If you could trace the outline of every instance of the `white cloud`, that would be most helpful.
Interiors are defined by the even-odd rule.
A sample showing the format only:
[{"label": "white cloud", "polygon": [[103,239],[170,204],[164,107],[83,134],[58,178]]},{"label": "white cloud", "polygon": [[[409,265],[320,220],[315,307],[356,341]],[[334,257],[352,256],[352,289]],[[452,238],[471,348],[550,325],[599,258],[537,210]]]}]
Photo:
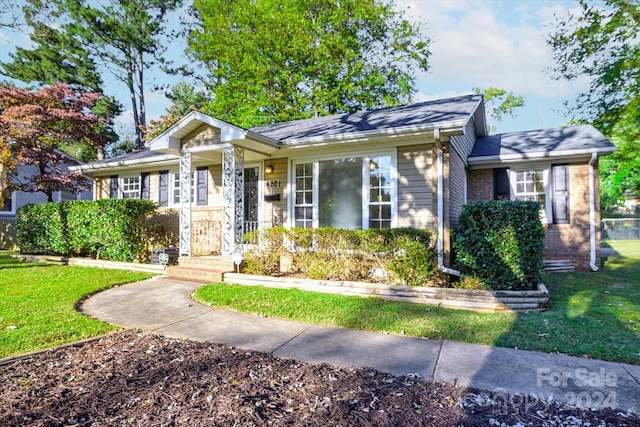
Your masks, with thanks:
[{"label": "white cloud", "polygon": [[427,23],[429,36],[432,40],[431,48],[432,52],[429,74],[419,76],[419,79],[429,81],[429,86],[455,85],[459,90],[461,82],[468,82],[470,88],[476,86],[483,88],[495,86],[523,95],[536,95],[555,99],[571,97],[575,92],[586,88],[585,80],[570,82],[552,80],[548,71],[554,64],[551,49],[545,44],[550,28],[544,27],[553,21],[554,13],[562,16],[570,11],[562,5],[542,6],[529,6],[537,3],[521,3],[522,7],[512,7],[512,3],[504,5],[498,2],[476,1],[402,1],[399,6],[409,7],[411,12],[406,15],[419,22],[419,15]]},{"label": "white cloud", "polygon": [[422,102],[441,99],[450,98],[467,95],[473,93],[471,90],[459,92],[452,90],[446,90],[440,93],[432,94],[426,94],[420,91],[415,94],[414,93],[413,102]]}]

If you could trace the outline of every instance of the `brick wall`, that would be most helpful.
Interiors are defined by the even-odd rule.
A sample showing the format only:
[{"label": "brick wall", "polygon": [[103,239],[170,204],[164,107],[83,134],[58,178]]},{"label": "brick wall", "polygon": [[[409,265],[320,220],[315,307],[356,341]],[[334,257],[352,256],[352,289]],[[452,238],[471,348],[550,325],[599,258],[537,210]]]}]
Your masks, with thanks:
[{"label": "brick wall", "polygon": [[[545,246],[544,259],[571,259],[577,271],[590,271],[590,223],[589,200],[589,167],[587,163],[582,164],[570,164],[569,174],[570,186],[569,194],[570,200],[570,224],[550,224],[546,226]],[[595,211],[596,233],[596,265],[600,265],[600,226],[599,203],[596,203]],[[596,186],[595,191],[598,195],[598,174],[597,167],[595,172],[596,180]]]},{"label": "brick wall", "polygon": [[[570,224],[545,224],[545,245],[544,256],[545,260],[551,260],[570,259],[578,271],[590,271],[590,223],[589,200],[589,167],[587,163],[572,163],[569,169]],[[469,177],[468,200],[493,200],[493,169],[482,169],[480,170],[470,170]],[[596,265],[600,265],[600,226],[599,203],[596,203]],[[595,172],[596,182],[595,194],[599,191],[597,167]]]},{"label": "brick wall", "polygon": [[478,170],[469,170],[468,189],[468,200],[492,200],[494,196],[493,185],[493,169],[482,169]]}]

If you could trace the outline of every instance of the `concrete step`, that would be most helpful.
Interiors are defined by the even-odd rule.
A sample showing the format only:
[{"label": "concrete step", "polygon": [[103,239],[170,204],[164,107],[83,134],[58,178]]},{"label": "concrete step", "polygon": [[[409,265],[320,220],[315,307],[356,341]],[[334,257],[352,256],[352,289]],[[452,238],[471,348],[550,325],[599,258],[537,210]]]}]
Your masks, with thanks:
[{"label": "concrete step", "polygon": [[560,273],[575,272],[575,268],[571,261],[572,260],[544,260],[544,273]]},{"label": "concrete step", "polygon": [[208,268],[200,267],[178,265],[176,266],[167,266],[165,273],[165,277],[173,279],[193,281],[205,283],[215,283],[223,281],[225,273],[233,270],[225,269]]},{"label": "concrete step", "polygon": [[224,258],[217,256],[197,256],[195,257],[180,257],[177,262],[179,266],[199,268],[207,268],[228,271],[232,271],[236,268],[230,257]]}]

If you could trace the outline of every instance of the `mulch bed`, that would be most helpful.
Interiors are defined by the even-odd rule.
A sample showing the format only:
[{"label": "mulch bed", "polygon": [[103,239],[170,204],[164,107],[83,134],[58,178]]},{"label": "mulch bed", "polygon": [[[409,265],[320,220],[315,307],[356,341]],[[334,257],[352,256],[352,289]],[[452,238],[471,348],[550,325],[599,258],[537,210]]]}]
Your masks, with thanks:
[{"label": "mulch bed", "polygon": [[127,331],[76,346],[54,349],[0,365],[0,426],[205,426],[219,425],[230,426],[286,425],[299,426],[541,426],[589,425],[594,426],[640,426],[640,418],[635,414],[611,410],[583,410],[546,402],[530,401],[524,396],[505,396],[437,383],[426,383],[415,377],[396,377],[369,369],[352,369],[323,364],[309,364],[221,345],[172,339],[152,334]]}]

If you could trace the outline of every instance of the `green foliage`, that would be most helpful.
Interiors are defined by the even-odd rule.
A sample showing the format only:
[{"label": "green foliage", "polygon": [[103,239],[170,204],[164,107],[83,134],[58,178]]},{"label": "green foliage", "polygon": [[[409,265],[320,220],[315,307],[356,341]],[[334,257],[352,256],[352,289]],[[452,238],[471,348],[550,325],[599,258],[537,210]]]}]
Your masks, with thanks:
[{"label": "green foliage", "polygon": [[89,256],[108,260],[123,261],[145,260],[149,257],[147,216],[156,209],[155,203],[145,200],[137,200],[104,199],[96,201],[80,201],[61,203],[35,204],[22,207],[17,211],[17,242],[22,252],[68,256]]},{"label": "green foliage", "polygon": [[[521,108],[525,105],[524,98],[520,95],[516,95],[512,92],[507,92],[506,90],[493,87],[489,87],[483,91],[477,87],[473,88],[474,93],[484,95],[485,106],[489,107],[489,115],[492,120],[501,121],[505,115],[509,115],[513,118],[515,118],[515,110]],[[495,133],[495,126],[488,125],[488,133],[492,134]]]},{"label": "green foliage", "polygon": [[[252,274],[272,274],[280,272],[280,262],[283,256],[288,264],[287,272],[303,275],[311,279],[336,280],[384,280],[414,286],[423,285],[430,281],[435,273],[434,253],[431,244],[431,236],[428,231],[407,228],[384,230],[346,230],[331,228],[310,229],[277,227],[262,231],[257,231],[248,239],[259,243],[256,249],[247,253],[245,257],[246,264],[245,271]],[[377,271],[386,271],[387,278],[371,274]]]},{"label": "green foliage", "polygon": [[28,24],[34,29],[33,41],[36,47],[32,50],[19,50],[14,57],[14,63],[4,70],[14,73],[16,78],[49,83],[50,78],[65,79],[89,88],[101,84],[102,77],[106,74],[119,80],[128,90],[132,105],[137,148],[142,148],[142,126],[146,124],[145,91],[145,73],[149,68],[168,63],[163,56],[169,46],[166,15],[182,5],[182,0],[111,0],[100,2],[89,0],[28,0],[24,10]]},{"label": "green foliage", "polygon": [[253,1],[195,0],[194,7],[198,21],[188,33],[188,53],[205,73],[200,78],[212,95],[210,104],[205,108],[206,112],[220,119],[245,127],[264,125],[271,123],[407,103],[414,91],[416,71],[424,71],[428,69],[429,40],[421,34],[420,27],[404,19],[393,3],[376,0],[332,0],[319,2],[315,0],[282,1],[272,0]]},{"label": "green foliage", "polygon": [[640,25],[640,2],[627,0],[608,0],[596,3],[581,0],[579,12],[557,19],[555,27],[547,42],[552,48],[556,64],[554,78],[572,80],[585,77],[590,83],[589,89],[580,94],[567,107],[576,118],[592,123],[619,147],[619,151],[602,161],[600,165],[602,204],[604,208],[610,208],[622,202],[626,196],[640,196],[640,129],[638,125],[640,118],[640,44],[637,39],[638,29]]},{"label": "green foliage", "polygon": [[478,278],[484,286],[497,290],[526,290],[535,289],[540,280],[540,275],[543,267],[544,231],[540,218],[540,204],[536,202],[502,201],[474,201],[464,206],[455,235],[456,262],[462,274]]}]

